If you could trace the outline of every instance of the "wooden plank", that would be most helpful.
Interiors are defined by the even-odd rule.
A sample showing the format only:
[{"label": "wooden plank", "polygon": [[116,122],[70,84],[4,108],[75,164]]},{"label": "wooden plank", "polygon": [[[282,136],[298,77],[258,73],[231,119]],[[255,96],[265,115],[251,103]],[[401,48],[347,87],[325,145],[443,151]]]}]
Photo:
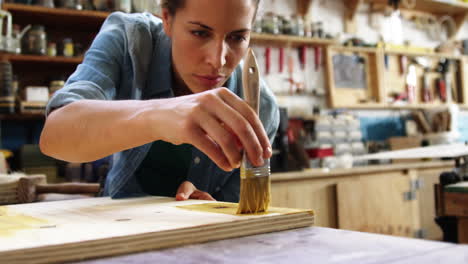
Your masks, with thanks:
[{"label": "wooden plank", "polygon": [[444,197],[445,211],[446,215],[453,216],[459,216],[468,217],[468,193],[445,192],[444,192]]},{"label": "wooden plank", "polygon": [[417,231],[421,229],[419,214],[419,205],[417,200],[405,200],[405,193],[411,191],[411,180],[416,179],[416,171],[412,170],[406,175],[403,173],[391,173],[375,177],[355,177],[351,179],[339,182],[337,186],[338,204],[338,225],[340,229],[377,233],[410,237],[414,237]]},{"label": "wooden plank", "polygon": [[311,210],[277,209],[271,208],[268,214],[246,215],[236,215],[237,204],[202,201],[175,202],[173,198],[157,197],[114,200],[107,198],[98,198],[9,206],[0,207],[0,259],[6,263],[53,263],[116,255],[222,239],[309,226],[313,224],[314,214]]}]

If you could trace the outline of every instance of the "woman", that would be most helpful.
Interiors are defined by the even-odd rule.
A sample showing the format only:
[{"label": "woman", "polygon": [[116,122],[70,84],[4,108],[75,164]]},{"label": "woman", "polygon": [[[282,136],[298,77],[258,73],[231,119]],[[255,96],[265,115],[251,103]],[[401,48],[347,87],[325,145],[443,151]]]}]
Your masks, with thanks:
[{"label": "woman", "polygon": [[242,87],[240,62],[248,48],[251,30],[259,0],[166,0],[162,3],[162,20],[149,14],[132,14],[114,13],[108,17],[86,55],[83,62],[68,80],[64,88],[54,94],[47,107],[47,118],[40,140],[40,148],[46,155],[71,162],[89,162],[113,154],[112,166],[106,179],[104,194],[114,198],[146,195],[175,196],[177,200],[198,199],[237,201],[239,197],[239,168],[243,149],[254,165],[260,166],[265,158],[269,158],[272,154],[269,140],[273,139],[279,122],[278,111],[274,98],[267,88],[262,83],[260,119],[241,98]]}]

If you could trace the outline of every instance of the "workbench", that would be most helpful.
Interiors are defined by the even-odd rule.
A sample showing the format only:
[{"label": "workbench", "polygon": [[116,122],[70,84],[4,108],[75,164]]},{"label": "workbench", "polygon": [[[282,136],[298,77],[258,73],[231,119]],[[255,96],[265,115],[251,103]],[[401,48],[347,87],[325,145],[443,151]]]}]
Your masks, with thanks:
[{"label": "workbench", "polygon": [[349,169],[334,169],[330,170],[310,169],[295,172],[273,173],[271,177],[272,183],[272,205],[277,207],[300,208],[312,208],[316,213],[315,222],[317,226],[392,235],[421,238],[436,240],[442,240],[443,235],[441,230],[434,220],[436,216],[433,184],[438,183],[441,172],[453,170],[455,166],[453,159],[452,161],[432,161],[363,166]]},{"label": "workbench", "polygon": [[437,263],[464,264],[468,263],[468,246],[448,243],[405,238],[383,235],[316,227],[306,228],[226,240],[175,248],[81,262],[81,264],[114,264],[123,263],[127,264],[146,263],[290,263],[351,264],[355,263],[364,264],[426,264]]}]

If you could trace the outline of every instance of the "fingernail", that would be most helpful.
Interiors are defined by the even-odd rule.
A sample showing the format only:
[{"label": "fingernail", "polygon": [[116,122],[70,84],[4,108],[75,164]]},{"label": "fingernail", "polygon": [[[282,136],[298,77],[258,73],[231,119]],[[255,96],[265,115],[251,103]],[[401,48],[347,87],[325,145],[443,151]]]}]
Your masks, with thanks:
[{"label": "fingernail", "polygon": [[257,166],[263,166],[264,163],[264,159],[261,157],[260,156],[257,160]]},{"label": "fingernail", "polygon": [[180,195],[184,200],[186,197],[185,193],[180,193]]},{"label": "fingernail", "polygon": [[265,154],[264,152],[266,158],[270,158],[272,155],[272,149],[271,147],[267,147],[265,150]]}]

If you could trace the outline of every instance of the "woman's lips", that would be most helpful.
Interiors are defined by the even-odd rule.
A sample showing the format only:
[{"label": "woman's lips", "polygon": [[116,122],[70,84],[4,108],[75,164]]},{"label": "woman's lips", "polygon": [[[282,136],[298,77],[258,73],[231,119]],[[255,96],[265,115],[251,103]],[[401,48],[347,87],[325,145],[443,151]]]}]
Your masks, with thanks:
[{"label": "woman's lips", "polygon": [[224,77],[225,76],[221,76],[217,75],[215,76],[203,75],[194,75],[197,80],[204,86],[208,86],[212,87],[218,84],[223,81]]}]

